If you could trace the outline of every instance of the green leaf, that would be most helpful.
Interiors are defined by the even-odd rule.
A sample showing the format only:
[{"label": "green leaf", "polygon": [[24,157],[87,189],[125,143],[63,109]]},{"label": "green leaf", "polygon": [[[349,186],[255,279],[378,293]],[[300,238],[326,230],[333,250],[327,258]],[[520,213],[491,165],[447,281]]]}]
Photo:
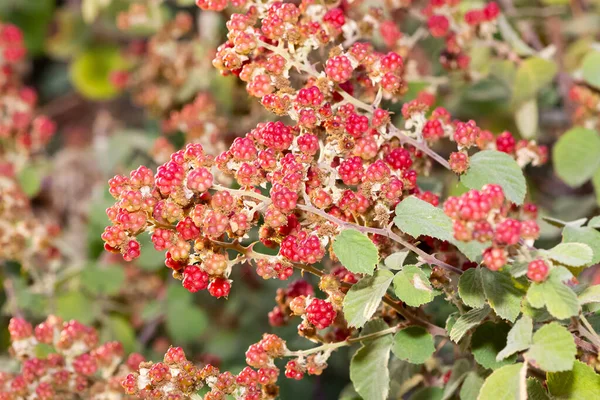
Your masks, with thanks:
[{"label": "green leaf", "polygon": [[588,245],[581,243],[575,243],[561,243],[547,251],[549,258],[561,264],[574,267],[578,267],[588,265],[592,262],[593,256],[593,251]]},{"label": "green leaf", "polygon": [[443,389],[439,387],[429,386],[430,387],[425,387],[418,390],[410,397],[410,400],[441,400],[443,397]]},{"label": "green leaf", "polygon": [[451,398],[461,384],[467,377],[472,368],[471,363],[465,359],[459,359],[453,364],[449,379],[445,386],[444,390],[444,394],[442,400],[446,400]]},{"label": "green leaf", "polygon": [[530,349],[527,353],[527,359],[535,363],[542,369],[548,372],[553,372],[568,371],[572,369],[577,349],[572,336],[567,329],[556,322],[553,322],[540,328],[533,336],[533,343]]},{"label": "green leaf", "polygon": [[433,337],[422,327],[412,326],[403,329],[397,332],[394,338],[392,350],[395,356],[403,360],[405,360],[414,364],[421,364],[431,357],[431,356],[435,350]]},{"label": "green leaf", "polygon": [[521,399],[521,370],[524,366],[523,362],[517,364],[505,366],[496,370],[487,378],[482,386],[478,399],[478,400]]},{"label": "green leaf", "polygon": [[545,306],[550,314],[556,318],[561,319],[566,319],[570,317],[575,316],[579,313],[580,308],[577,296],[572,289],[565,285],[561,279],[561,268],[555,268],[551,271],[547,280],[541,283],[533,283],[530,287],[527,293],[527,299],[533,308],[540,308]]},{"label": "green leaf", "polygon": [[333,249],[343,266],[352,272],[357,273],[372,274],[378,261],[378,253],[377,248],[373,242],[365,235],[356,230],[350,229],[342,231],[336,238],[333,244]]},{"label": "green leaf", "polygon": [[522,137],[526,139],[531,139],[536,136],[538,129],[538,122],[539,118],[537,100],[533,98],[519,105],[514,115],[516,125]]},{"label": "green leaf", "polygon": [[478,309],[473,309],[466,313],[460,316],[453,325],[450,331],[450,339],[457,343],[461,340],[468,331],[478,325],[488,316],[491,311],[489,307],[485,306],[484,308]]},{"label": "green leaf", "polygon": [[392,254],[385,258],[384,263],[387,268],[395,270],[400,270],[404,264],[405,261],[409,253],[409,251],[400,251]]},{"label": "green leaf", "polygon": [[516,322],[508,333],[506,346],[497,354],[497,360],[503,359],[517,352],[523,351],[529,348],[532,342],[533,322],[531,318],[524,315]]},{"label": "green leaf", "polygon": [[374,275],[365,277],[351,287],[344,299],[343,304],[344,315],[347,321],[349,326],[360,328],[369,320],[376,311],[380,304],[382,298],[385,294],[394,277],[392,272],[385,270],[377,270]]},{"label": "green leaf", "polygon": [[89,324],[93,321],[95,316],[93,305],[87,297],[81,292],[74,291],[64,293],[58,296],[56,300],[56,314],[65,320],[75,319],[84,324]]},{"label": "green leaf", "polygon": [[43,343],[39,343],[35,345],[34,354],[36,358],[45,359],[51,354],[53,354],[57,353],[56,349],[51,345]]},{"label": "green leaf", "polygon": [[40,169],[32,165],[26,165],[18,174],[18,181],[21,188],[26,195],[31,198],[35,196],[39,191],[41,187],[42,181],[42,174]]},{"label": "green leaf", "polygon": [[588,221],[587,226],[593,228],[597,229],[600,228],[600,216],[594,216]]},{"label": "green leaf", "polygon": [[112,72],[123,69],[126,65],[120,51],[117,47],[110,47],[104,46],[100,47],[91,48],[78,54],[71,64],[70,69],[71,80],[74,86],[83,96],[93,100],[106,100],[116,96],[119,92],[118,88],[113,85],[110,79]]},{"label": "green leaf", "polygon": [[521,169],[515,160],[510,156],[503,152],[492,150],[484,150],[477,153],[469,159],[469,168],[465,174],[461,176],[461,182],[466,186],[470,188],[480,190],[485,184],[497,184],[502,187],[507,198],[514,203],[518,205],[523,203],[527,189],[525,179]]},{"label": "green leaf", "polygon": [[600,392],[600,375],[596,374],[592,368],[585,364],[576,360],[571,371],[547,373],[547,385],[550,393],[554,398],[562,400],[583,400],[596,398]]},{"label": "green leaf", "polygon": [[578,298],[581,305],[593,303],[600,303],[600,285],[593,285],[586,288],[583,292],[579,294]]},{"label": "green leaf", "polygon": [[484,291],[488,302],[498,316],[510,321],[514,322],[520,313],[521,302],[525,292],[516,286],[513,280],[509,275],[502,272],[493,272],[486,268],[477,267],[480,272],[483,284]]},{"label": "green leaf", "polygon": [[483,378],[479,376],[476,372],[471,372],[467,374],[462,385],[459,395],[461,400],[476,400],[480,392],[482,386],[484,382]]},{"label": "green leaf", "polygon": [[118,293],[125,280],[125,273],[122,267],[115,265],[110,265],[100,268],[96,265],[85,267],[81,273],[82,284],[91,292],[96,295],[102,294],[107,295],[113,295]]},{"label": "green leaf", "polygon": [[[600,206],[600,167],[594,174],[591,181],[593,186],[596,198],[596,204]],[[598,228],[597,225],[596,228]]]},{"label": "green leaf", "polygon": [[600,232],[590,227],[578,227],[566,226],[563,230],[562,234],[564,243],[571,243],[575,242],[587,244],[592,249],[593,253],[592,264],[600,263]]},{"label": "green leaf", "polygon": [[[357,393],[361,395],[364,399],[375,400],[386,400],[388,395],[390,382],[388,364],[390,352],[392,345],[392,337],[388,335],[367,342],[359,349],[356,352],[352,358],[350,365],[350,378]],[[379,325],[388,326],[380,320],[378,320],[368,322],[363,331],[377,328],[375,331],[381,330]]]},{"label": "green leaf", "polygon": [[561,136],[553,148],[552,155],[555,170],[558,176],[567,184],[572,187],[576,187],[580,186],[591,178],[600,166],[600,138],[597,131],[580,127],[576,127],[571,129]]},{"label": "green leaf", "polygon": [[498,360],[497,357],[500,352],[507,345],[507,335],[510,329],[508,325],[504,323],[496,324],[492,322],[486,322],[476,329],[472,336],[471,343],[472,353],[476,362],[485,368],[490,369],[496,369],[508,364],[513,364],[516,360],[516,355],[511,356]]},{"label": "green leaf", "polygon": [[539,57],[529,57],[518,66],[513,89],[515,103],[520,103],[535,97],[540,90],[552,82],[558,70],[556,63]]},{"label": "green leaf", "polygon": [[582,74],[583,78],[589,85],[594,86],[596,89],[600,89],[600,75],[598,71],[600,71],[600,51],[590,51],[584,58],[582,64]]},{"label": "green leaf", "polygon": [[527,388],[527,393],[528,397],[527,400],[548,400],[550,399],[545,389],[542,384],[538,379],[532,378],[527,378],[526,382]]},{"label": "green leaf", "polygon": [[452,220],[439,208],[435,207],[429,203],[413,196],[411,196],[400,202],[396,208],[394,222],[399,229],[415,238],[422,235],[434,237],[451,243],[458,247],[461,252],[467,256],[470,260],[474,260],[481,255],[486,245],[475,241],[468,243],[456,241],[453,235]]},{"label": "green leaf", "polygon": [[520,277],[525,276],[528,270],[528,262],[522,261],[515,261],[511,266],[510,264],[509,269],[510,275],[516,278]]},{"label": "green leaf", "polygon": [[529,56],[535,54],[535,50],[528,45],[521,39],[521,35],[515,31],[508,21],[504,15],[499,15],[497,19],[498,23],[498,27],[503,38],[513,49],[518,55],[523,56]]},{"label": "green leaf", "polygon": [[188,343],[199,340],[201,335],[206,329],[209,323],[209,319],[205,312],[197,307],[189,304],[177,304],[168,306],[166,317],[166,327],[169,334],[173,339],[175,343]]},{"label": "green leaf", "polygon": [[453,241],[453,232],[451,219],[440,209],[414,196],[409,196],[398,204],[395,211],[396,215],[394,222],[399,229],[411,236],[416,238],[422,235],[430,236],[445,241]]},{"label": "green leaf", "polygon": [[411,307],[416,307],[429,302],[433,299],[433,290],[427,276],[419,267],[413,265],[403,266],[402,271],[398,272],[393,279],[394,291],[397,297]]},{"label": "green leaf", "polygon": [[482,308],[485,304],[485,294],[483,288],[483,284],[479,270],[475,268],[471,268],[464,272],[459,278],[458,289],[459,296],[466,305],[473,308]]}]

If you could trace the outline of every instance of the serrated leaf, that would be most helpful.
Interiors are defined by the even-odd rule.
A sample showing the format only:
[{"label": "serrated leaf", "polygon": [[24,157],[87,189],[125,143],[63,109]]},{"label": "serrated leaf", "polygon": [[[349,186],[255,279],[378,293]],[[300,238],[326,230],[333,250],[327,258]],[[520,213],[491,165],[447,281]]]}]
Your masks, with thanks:
[{"label": "serrated leaf", "polygon": [[439,208],[435,207],[429,203],[414,196],[405,199],[399,203],[395,210],[396,216],[393,221],[399,229],[408,234],[416,238],[422,235],[434,237],[444,241],[448,241],[458,247],[460,251],[464,254],[471,260],[476,260],[481,254],[486,245],[475,241],[467,243],[455,240],[453,235],[452,220]]},{"label": "serrated leaf", "polygon": [[460,316],[453,325],[450,331],[450,338],[453,342],[458,343],[464,336],[468,331],[481,323],[489,314],[491,310],[488,306],[486,306],[480,309],[473,309],[466,313]]},{"label": "serrated leaf", "polygon": [[193,305],[192,304],[181,304],[170,305],[166,314],[166,325],[167,331],[175,343],[188,343],[199,339],[200,335],[205,331],[209,323],[209,319],[205,311]]},{"label": "serrated leaf", "polygon": [[514,116],[517,127],[522,137],[526,139],[530,139],[535,138],[538,130],[538,123],[539,119],[538,110],[537,99],[533,98],[517,106]]},{"label": "serrated leaf", "polygon": [[596,284],[588,287],[581,293],[579,294],[578,298],[581,305],[593,303],[600,303],[600,285]]},{"label": "serrated leaf", "polygon": [[380,304],[382,298],[385,294],[394,277],[392,272],[385,270],[377,270],[373,276],[364,277],[350,288],[343,301],[343,308],[344,314],[349,326],[360,328],[369,320],[376,311]]},{"label": "serrated leaf", "polygon": [[590,227],[580,227],[566,226],[563,230],[562,234],[563,236],[563,242],[568,243],[578,242],[579,243],[583,243],[587,245],[592,249],[593,253],[592,263],[595,264],[600,262],[600,232]]},{"label": "serrated leaf", "polygon": [[378,261],[378,251],[375,245],[367,236],[356,230],[350,229],[342,231],[336,238],[333,244],[333,249],[343,266],[352,272],[357,273],[372,274]]},{"label": "serrated leaf", "polygon": [[501,350],[506,347],[507,341],[507,335],[510,329],[508,325],[504,323],[500,323],[486,322],[477,328],[474,332],[471,339],[471,350],[476,362],[483,367],[489,369],[496,369],[508,364],[513,364],[516,360],[516,355],[509,356],[498,360],[497,357]]},{"label": "serrated leaf", "polygon": [[396,274],[393,280],[394,291],[397,297],[411,307],[416,307],[429,302],[433,299],[433,290],[427,276],[419,267],[412,265],[404,266],[402,270]]},{"label": "serrated leaf", "polygon": [[467,374],[467,375],[461,387],[459,395],[461,400],[476,400],[480,392],[482,386],[485,380],[475,372],[471,372]]},{"label": "serrated leaf", "polygon": [[422,364],[432,355],[435,350],[433,337],[422,327],[412,326],[398,331],[394,337],[394,345],[393,343],[392,351],[396,357],[414,364]]},{"label": "serrated leaf", "polygon": [[600,51],[590,51],[584,58],[582,64],[582,75],[584,80],[590,85],[600,89],[600,75],[598,72],[600,69]]},{"label": "serrated leaf", "polygon": [[392,254],[385,258],[384,263],[386,267],[390,269],[397,270],[401,269],[409,253],[409,251],[400,251]]},{"label": "serrated leaf", "polygon": [[453,241],[452,231],[452,221],[442,210],[414,196],[410,196],[399,203],[396,208],[394,222],[399,229],[408,234],[416,238],[422,235],[430,236],[442,240],[449,241]]},{"label": "serrated leaf", "polygon": [[56,314],[65,320],[75,319],[84,324],[90,324],[95,318],[94,308],[90,300],[81,292],[74,291],[72,292],[66,292],[58,296],[56,300]]},{"label": "serrated leaf", "polygon": [[515,262],[509,266],[509,269],[510,275],[516,278],[520,277],[525,276],[528,270],[528,262],[521,262],[517,261]]},{"label": "serrated leaf", "polygon": [[466,305],[473,308],[482,308],[485,304],[485,294],[483,288],[483,284],[481,280],[480,271],[474,267],[464,272],[459,278],[458,289],[459,296]]},{"label": "serrated leaf", "polygon": [[521,370],[524,366],[523,362],[512,365],[508,365],[498,369],[491,374],[484,382],[479,395],[478,400],[519,399],[521,398],[521,393],[524,389],[521,388],[522,383],[521,374]]},{"label": "serrated leaf", "polygon": [[552,82],[558,70],[558,68],[555,62],[538,57],[530,57],[523,61],[518,67],[513,88],[514,100],[516,103],[520,103],[536,96],[540,90]]},{"label": "serrated leaf", "polygon": [[451,398],[461,384],[468,376],[469,372],[472,368],[471,363],[465,359],[459,359],[453,364],[449,379],[445,386],[442,400],[446,400]]},{"label": "serrated leaf", "polygon": [[550,273],[546,281],[539,283],[533,283],[530,287],[527,293],[527,299],[533,308],[540,308],[545,306],[550,314],[558,319],[566,319],[575,316],[579,313],[580,307],[577,296],[572,289],[567,286],[562,282],[561,275],[561,268],[554,268]]},{"label": "serrated leaf", "polygon": [[469,167],[466,173],[461,176],[461,182],[471,189],[475,189],[480,190],[485,184],[497,184],[502,187],[507,198],[514,203],[518,205],[523,203],[527,189],[525,179],[521,169],[515,160],[510,156],[503,152],[492,150],[484,150],[477,153],[469,159]]},{"label": "serrated leaf", "polygon": [[513,323],[520,313],[521,302],[525,292],[521,289],[517,287],[510,276],[502,272],[493,272],[486,268],[477,268],[480,272],[486,299],[497,315]]},{"label": "serrated leaf", "polygon": [[591,400],[597,397],[600,392],[600,375],[596,374],[592,368],[585,364],[576,360],[571,371],[547,373],[547,385],[550,393],[554,398],[559,399]]},{"label": "serrated leaf", "polygon": [[[390,379],[389,376],[388,364],[392,342],[392,337],[388,335],[367,342],[359,349],[356,352],[352,358],[350,365],[350,378],[357,393],[365,399],[374,400],[386,400],[389,390]],[[376,320],[368,322],[363,331],[375,330],[376,331],[380,330],[378,325],[382,325],[388,326],[380,320]]]},{"label": "serrated leaf", "polygon": [[497,354],[497,360],[503,359],[517,352],[523,351],[529,348],[532,342],[533,322],[531,318],[524,315],[516,322],[508,333],[506,346]]},{"label": "serrated leaf", "polygon": [[556,174],[567,184],[572,187],[577,187],[590,180],[600,165],[600,137],[597,131],[580,127],[574,127],[561,136],[553,148],[552,153],[552,157]]},{"label": "serrated leaf", "polygon": [[588,245],[581,243],[570,242],[572,243],[561,243],[547,251],[549,258],[561,264],[574,267],[578,267],[588,265],[592,262],[593,256],[593,251]]},{"label": "serrated leaf", "polygon": [[527,359],[534,362],[542,369],[548,372],[554,372],[567,371],[572,369],[577,349],[572,336],[567,329],[556,322],[553,322],[540,328],[533,336],[533,343],[527,354]]}]

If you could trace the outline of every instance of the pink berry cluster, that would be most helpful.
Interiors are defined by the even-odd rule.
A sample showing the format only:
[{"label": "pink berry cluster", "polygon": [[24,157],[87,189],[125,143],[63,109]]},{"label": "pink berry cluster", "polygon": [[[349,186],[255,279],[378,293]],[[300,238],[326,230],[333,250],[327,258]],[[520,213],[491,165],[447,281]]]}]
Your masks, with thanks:
[{"label": "pink berry cluster", "polygon": [[[14,400],[28,398],[34,398],[42,400],[67,399],[82,397],[93,399],[126,399],[125,394],[119,383],[128,372],[135,371],[144,359],[140,354],[132,353],[125,361],[123,346],[118,342],[109,342],[99,345],[97,330],[73,320],[66,322],[55,316],[49,316],[45,321],[34,327],[24,319],[12,318],[9,324],[9,330],[11,341],[11,353],[21,364],[20,372],[16,374],[0,373],[0,400]],[[36,356],[40,346],[52,349],[47,356]]]},{"label": "pink berry cluster", "polygon": [[444,211],[453,221],[454,239],[465,242],[476,241],[483,243],[492,243],[483,253],[483,264],[491,270],[497,271],[507,264],[511,249],[518,245],[522,240],[532,241],[538,238],[540,229],[536,221],[537,209],[533,204],[526,204],[519,210],[506,200],[502,189],[499,185],[487,184],[480,190],[471,190],[458,197],[449,197],[444,204]]},{"label": "pink berry cluster", "polygon": [[45,116],[36,114],[37,94],[35,90],[23,85],[22,81],[20,64],[26,54],[25,46],[22,32],[14,25],[0,23],[0,162],[5,159],[11,162],[16,162],[15,157],[21,154],[27,155],[38,152],[42,149],[54,134],[56,129],[55,123]]},{"label": "pink berry cluster", "polygon": [[597,117],[600,110],[600,94],[596,91],[582,84],[575,84],[569,91],[569,99],[575,103],[576,107],[573,118],[574,118],[576,124],[584,126],[595,126],[597,130],[599,126],[598,118]]},{"label": "pink berry cluster", "polygon": [[464,46],[476,37],[488,38],[496,32],[496,21],[501,12],[496,2],[489,2],[482,8],[471,9],[465,12],[459,0],[430,0],[428,4],[421,12],[426,21],[431,36],[445,39],[446,47],[439,58],[443,66],[449,69],[456,69],[465,70],[469,67],[470,61],[468,49]]}]

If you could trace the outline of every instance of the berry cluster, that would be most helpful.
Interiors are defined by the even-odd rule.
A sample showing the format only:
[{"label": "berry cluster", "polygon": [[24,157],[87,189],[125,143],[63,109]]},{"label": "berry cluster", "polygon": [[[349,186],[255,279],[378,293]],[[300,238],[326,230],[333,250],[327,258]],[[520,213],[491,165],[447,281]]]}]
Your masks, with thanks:
[{"label": "berry cluster", "polygon": [[[8,327],[11,340],[11,353],[21,364],[20,373],[12,375],[0,372],[0,399],[12,400],[31,398],[47,400],[60,398],[69,399],[83,397],[91,399],[125,399],[125,394],[119,384],[125,375],[131,371],[135,371],[144,359],[140,354],[133,353],[125,361],[123,347],[119,342],[108,342],[99,346],[97,331],[76,321],[63,322],[59,317],[50,316],[45,321],[34,327],[25,320],[18,318],[12,318]],[[40,345],[52,349],[47,356],[37,356]]]},{"label": "berry cluster", "polygon": [[484,186],[481,191],[471,190],[459,197],[449,197],[444,204],[444,211],[453,221],[454,236],[457,240],[466,242],[474,240],[483,243],[493,244],[483,252],[483,262],[485,266],[494,271],[501,269],[507,263],[511,247],[518,245],[521,240],[533,241],[539,237],[539,226],[535,220],[537,213],[535,206],[527,205],[520,210],[516,210],[510,202],[506,201],[503,190],[500,186],[490,184]]}]

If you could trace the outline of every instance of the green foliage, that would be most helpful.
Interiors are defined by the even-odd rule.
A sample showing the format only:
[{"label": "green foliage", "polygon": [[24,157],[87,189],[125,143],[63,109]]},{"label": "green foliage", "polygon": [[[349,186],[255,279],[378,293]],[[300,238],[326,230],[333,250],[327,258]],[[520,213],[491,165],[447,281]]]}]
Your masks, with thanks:
[{"label": "green foliage", "polygon": [[576,127],[571,129],[562,135],[554,147],[552,153],[552,157],[556,173],[564,182],[573,187],[577,187],[591,179],[594,174],[600,167],[600,140],[600,136],[597,131],[580,127]]},{"label": "green foliage", "polygon": [[78,54],[71,65],[70,74],[72,83],[79,93],[88,98],[94,100],[106,100],[116,96],[119,92],[110,80],[111,73],[120,69],[125,68],[126,64],[120,53],[119,49],[115,47],[103,46],[105,47],[93,47]]},{"label": "green foliage", "polygon": [[526,298],[530,305],[535,308],[540,308],[545,307],[552,316],[559,319],[565,319],[577,315],[579,312],[580,308],[577,296],[572,289],[565,285],[562,280],[564,273],[564,269],[560,268],[556,268],[551,271],[547,280],[541,283],[533,283],[528,290]]},{"label": "green foliage", "polygon": [[548,251],[547,254],[549,258],[559,263],[567,266],[576,267],[587,266],[592,262],[593,256],[593,251],[588,245],[581,243],[561,243]]},{"label": "green foliage", "polygon": [[526,192],[526,183],[521,169],[514,159],[507,154],[499,151],[489,150],[485,150],[477,153],[469,159],[469,168],[465,174],[461,176],[461,182],[470,189],[480,189],[487,184],[497,184],[502,187],[507,198],[511,201],[518,205],[523,203]]},{"label": "green foliage", "polygon": [[433,337],[422,327],[412,326],[401,330],[395,334],[392,350],[395,356],[403,360],[416,364],[422,364],[432,355],[435,350]]},{"label": "green foliage", "polygon": [[417,307],[423,304],[430,302],[433,298],[433,290],[426,274],[418,267],[414,265],[403,266],[401,271],[396,274],[393,280],[394,292],[398,298],[408,305],[413,307]]},{"label": "green foliage", "polygon": [[480,324],[489,314],[491,310],[487,305],[482,308],[478,309],[473,309],[466,313],[460,316],[453,325],[450,331],[450,339],[455,342],[459,342],[469,330]]},{"label": "green foliage", "polygon": [[367,236],[355,230],[348,229],[341,232],[336,238],[333,244],[333,248],[336,255],[344,266],[351,272],[358,273],[372,274],[376,264],[378,263],[378,252],[377,248]]},{"label": "green foliage", "polygon": [[201,334],[205,331],[208,326],[208,317],[204,311],[193,304],[191,294],[179,285],[170,285],[167,293],[166,310],[166,328],[173,340],[179,343],[190,343],[188,342],[199,340]]},{"label": "green foliage", "polygon": [[558,70],[556,63],[552,61],[538,57],[530,57],[523,61],[519,66],[517,70],[513,89],[515,102],[518,103],[528,100],[537,95],[538,92],[553,80]]},{"label": "green foliage", "polygon": [[82,283],[93,295],[116,295],[121,288],[125,280],[125,274],[123,268],[117,265],[110,265],[103,267],[99,267],[94,265],[90,265],[83,270],[81,274]]},{"label": "green foliage", "polygon": [[600,75],[598,72],[600,69],[600,51],[592,51],[587,54],[583,60],[582,65],[582,72],[583,78],[589,85],[593,86],[598,89],[600,89]]},{"label": "green foliage", "polygon": [[577,351],[572,335],[566,328],[555,322],[553,322],[540,328],[533,336],[533,342],[530,349],[526,355],[527,359],[533,362],[542,369],[548,372],[553,372],[568,371],[572,369]]},{"label": "green foliage", "polygon": [[511,364],[516,361],[516,355],[511,356],[498,360],[498,355],[507,344],[507,337],[510,327],[504,323],[500,323],[486,322],[477,328],[474,332],[471,339],[471,351],[477,363],[483,367],[489,369],[497,369],[505,365]]},{"label": "green foliage", "polygon": [[[356,352],[352,358],[350,365],[350,378],[357,393],[365,399],[376,400],[386,400],[389,390],[390,379],[388,367],[388,363],[392,344],[392,336],[388,335],[364,343]],[[365,331],[372,332],[376,332],[387,328],[387,324],[381,320],[374,320],[368,322],[363,330],[363,335]]]},{"label": "green foliage", "polygon": [[532,342],[533,322],[531,318],[524,315],[515,323],[508,333],[505,347],[497,354],[497,360],[501,360],[517,352],[523,351],[529,348]]},{"label": "green foliage", "polygon": [[596,374],[594,370],[587,365],[576,360],[571,371],[547,373],[547,383],[550,394],[557,399],[572,399],[577,400],[582,399],[594,399],[600,392],[600,375]]},{"label": "green foliage", "polygon": [[350,326],[359,328],[369,321],[379,306],[382,298],[385,294],[394,277],[390,271],[384,270],[377,270],[374,275],[362,278],[359,282],[352,286],[344,298],[343,309],[346,320]]},{"label": "green foliage", "polygon": [[521,378],[521,371],[524,367],[524,363],[518,363],[516,364],[504,366],[496,370],[488,377],[487,377],[482,386],[477,400],[517,399],[522,398],[521,394],[524,390],[525,380]]}]

